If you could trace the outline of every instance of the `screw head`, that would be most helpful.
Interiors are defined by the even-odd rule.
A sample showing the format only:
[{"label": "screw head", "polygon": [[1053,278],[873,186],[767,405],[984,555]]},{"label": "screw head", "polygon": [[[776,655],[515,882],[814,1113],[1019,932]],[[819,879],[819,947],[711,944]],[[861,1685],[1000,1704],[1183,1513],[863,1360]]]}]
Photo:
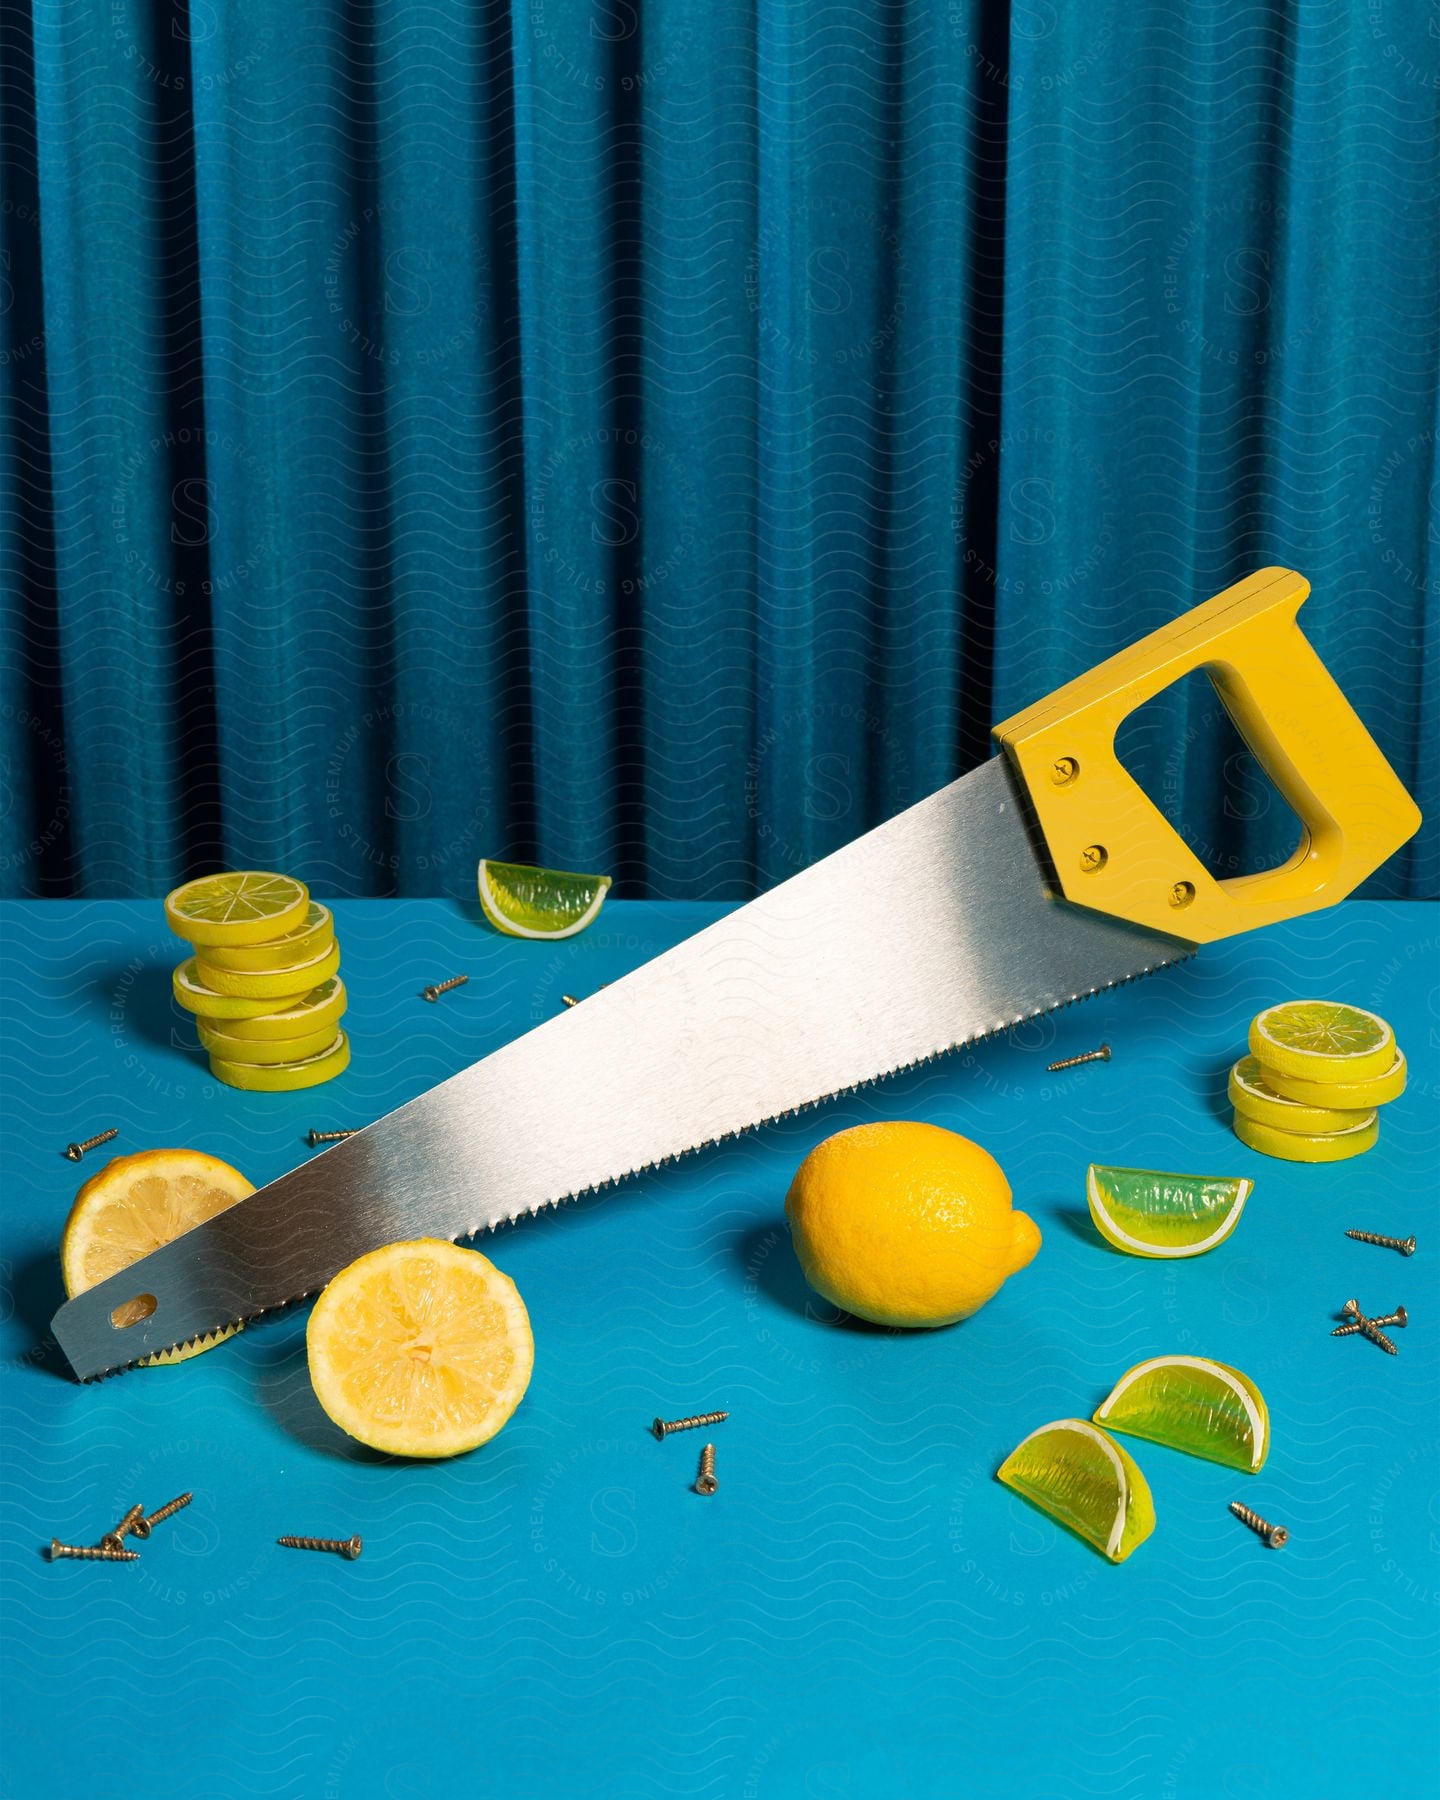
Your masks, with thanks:
[{"label": "screw head", "polygon": [[1267,1534],[1266,1540],[1269,1546],[1275,1548],[1283,1547],[1288,1541],[1289,1533],[1287,1528],[1283,1526],[1272,1526]]},{"label": "screw head", "polygon": [[1108,859],[1108,853],[1102,845],[1092,844],[1081,851],[1080,864],[1083,872],[1095,872],[1104,867]]},{"label": "screw head", "polygon": [[1402,1305],[1396,1305],[1391,1323],[1402,1328],[1408,1326],[1408,1314],[1406,1308]]},{"label": "screw head", "polygon": [[665,1421],[657,1416],[653,1421],[651,1429],[654,1435],[657,1439],[663,1441],[666,1434]]},{"label": "screw head", "polygon": [[73,1142],[66,1147],[64,1154],[68,1159],[74,1162],[79,1162],[83,1156],[83,1151],[80,1145]]},{"label": "screw head", "polygon": [[697,1492],[705,1496],[713,1495],[718,1489],[718,1480],[713,1476],[702,1476],[697,1479],[696,1486]]},{"label": "screw head", "polygon": [[1058,786],[1069,785],[1075,781],[1079,773],[1079,763],[1074,757],[1064,756],[1053,761],[1051,774],[1053,783]]},{"label": "screw head", "polygon": [[1404,1255],[1410,1256],[1415,1253],[1416,1240],[1414,1236],[1411,1236],[1402,1241],[1399,1247]]},{"label": "screw head", "polygon": [[1170,904],[1177,909],[1186,907],[1194,901],[1196,894],[1194,883],[1184,880],[1175,882],[1172,886],[1170,894]]},{"label": "screw head", "polygon": [[1353,1316],[1358,1318],[1360,1315],[1360,1311],[1357,1299],[1352,1299],[1347,1300],[1344,1304],[1342,1311],[1347,1315]]},{"label": "screw head", "polygon": [[362,1550],[362,1538],[358,1535],[354,1535],[347,1541],[343,1553],[350,1560],[358,1559]]}]

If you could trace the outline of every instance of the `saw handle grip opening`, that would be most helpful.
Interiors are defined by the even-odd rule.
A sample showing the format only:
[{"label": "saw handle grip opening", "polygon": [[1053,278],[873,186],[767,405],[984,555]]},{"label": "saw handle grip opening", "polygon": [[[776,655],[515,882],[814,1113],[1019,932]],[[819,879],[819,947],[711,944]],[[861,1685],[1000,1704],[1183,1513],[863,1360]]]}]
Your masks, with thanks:
[{"label": "saw handle grip opening", "polygon": [[109,1315],[111,1327],[122,1329],[141,1323],[156,1312],[158,1303],[156,1297],[150,1294],[140,1294],[114,1308]]},{"label": "saw handle grip opening", "polygon": [[[1195,942],[1207,942],[1327,906],[1346,896],[1414,834],[1421,814],[1303,633],[1296,618],[1310,586],[1298,573],[1277,567],[1261,570],[995,728],[995,735],[1024,781],[1066,899]],[[1128,714],[1197,668],[1205,670],[1242,738],[1303,825],[1302,839],[1292,856],[1277,868],[1226,879],[1214,878],[1116,757],[1115,734]]]}]

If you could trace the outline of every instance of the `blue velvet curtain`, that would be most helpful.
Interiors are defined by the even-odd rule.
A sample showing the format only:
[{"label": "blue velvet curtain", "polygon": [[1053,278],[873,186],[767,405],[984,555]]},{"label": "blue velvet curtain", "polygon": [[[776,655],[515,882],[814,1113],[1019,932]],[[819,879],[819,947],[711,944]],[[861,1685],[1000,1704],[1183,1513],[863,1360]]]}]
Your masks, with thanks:
[{"label": "blue velvet curtain", "polygon": [[[613,871],[628,892],[729,898],[775,881],[976,762],[993,721],[1260,564],[1289,563],[1315,584],[1302,621],[1423,808],[1437,812],[1435,417],[1437,382],[1437,43],[1429,8],[1404,0],[1292,0],[1189,7],[1176,0],[758,0],[105,0],[2,0],[0,363],[7,413],[0,486],[5,658],[0,723],[0,877],[11,893],[150,894],[215,865],[285,868],[326,894],[470,893],[479,853]],[[1292,831],[1202,683],[1189,682],[1134,720],[1123,748],[1165,809],[1218,870],[1277,861]],[[1368,891],[1433,894],[1440,862],[1429,830]]]}]

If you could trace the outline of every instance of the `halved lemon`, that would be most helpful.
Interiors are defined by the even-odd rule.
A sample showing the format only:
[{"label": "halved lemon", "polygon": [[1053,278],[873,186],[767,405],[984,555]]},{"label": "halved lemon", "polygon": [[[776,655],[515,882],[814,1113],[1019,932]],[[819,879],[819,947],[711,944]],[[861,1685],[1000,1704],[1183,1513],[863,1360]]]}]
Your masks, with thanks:
[{"label": "halved lemon", "polygon": [[251,1019],[292,1007],[306,996],[303,989],[291,995],[268,998],[245,998],[221,993],[210,986],[199,971],[196,959],[192,957],[176,967],[172,975],[172,991],[177,1002],[187,1010],[201,1017],[233,1021]]},{"label": "halved lemon", "polygon": [[478,889],[481,908],[489,922],[502,932],[522,938],[556,939],[574,936],[592,922],[601,909],[612,880],[610,876],[579,874],[481,859],[478,868]]},{"label": "halved lemon", "polygon": [[1264,1080],[1275,1092],[1290,1100],[1307,1105],[1347,1109],[1368,1110],[1390,1103],[1405,1091],[1408,1073],[1406,1058],[1397,1048],[1394,1061],[1385,1074],[1360,1081],[1324,1082],[1305,1081],[1262,1066]]},{"label": "halved lemon", "polygon": [[278,938],[250,945],[209,945],[204,948],[202,960],[210,969],[260,973],[300,966],[319,956],[334,940],[333,918],[330,909],[312,899],[300,924]]},{"label": "halved lemon", "polygon": [[216,1030],[203,1020],[197,1019],[197,1034],[202,1047],[213,1057],[223,1062],[253,1065],[272,1065],[302,1061],[330,1049],[336,1038],[334,1023],[324,1023],[319,1030],[301,1037],[266,1040],[240,1037]]},{"label": "halved lemon", "polygon": [[[68,1297],[81,1293],[253,1193],[253,1184],[222,1159],[189,1149],[159,1149],[115,1157],[80,1187],[67,1219],[60,1245],[62,1276]],[[190,1359],[242,1327],[234,1325],[209,1336],[206,1340],[143,1359],[144,1364],[168,1364]]]},{"label": "halved lemon", "polygon": [[270,971],[238,971],[215,967],[199,953],[194,959],[196,980],[220,995],[271,1000],[306,994],[336,973],[340,959],[339,945],[332,940],[329,945],[306,963]]},{"label": "halved lemon", "polygon": [[[1228,1078],[1228,1096],[1234,1108],[1260,1124],[1291,1132],[1321,1134],[1342,1131],[1362,1122],[1374,1108],[1350,1110],[1323,1102],[1307,1103],[1288,1098],[1270,1085],[1263,1067],[1255,1056],[1247,1056],[1234,1063]],[[1324,1084],[1308,1084],[1317,1096],[1327,1096],[1332,1090]]]},{"label": "halved lemon", "polygon": [[1258,1013],[1249,1030],[1249,1049],[1267,1069],[1315,1082],[1364,1080],[1386,1073],[1393,1064],[1396,1046],[1391,1026],[1376,1014],[1338,1002],[1314,1000],[1284,1002]]},{"label": "halved lemon", "polygon": [[258,1064],[232,1061],[210,1054],[210,1069],[217,1079],[235,1088],[252,1091],[276,1092],[300,1090],[322,1084],[342,1072],[350,1062],[350,1044],[346,1032],[339,1031],[325,1050],[307,1057],[269,1064]]},{"label": "halved lemon", "polygon": [[1155,1521],[1153,1499],[1146,1479],[1129,1455],[1105,1432],[1081,1419],[1063,1419],[1040,1427],[1021,1442],[997,1471],[998,1479],[1085,1540],[1115,1564],[1123,1561],[1153,1532]]},{"label": "halved lemon", "polygon": [[174,889],[165,899],[166,918],[173,932],[195,945],[240,945],[261,943],[283,936],[304,922],[310,899],[305,885],[287,876],[267,872],[229,871],[198,878]]},{"label": "halved lemon", "polygon": [[1342,1131],[1316,1134],[1283,1131],[1262,1123],[1237,1110],[1234,1115],[1233,1128],[1236,1136],[1250,1148],[1275,1158],[1304,1163],[1322,1163],[1346,1160],[1364,1153],[1374,1146],[1379,1136],[1378,1113],[1363,1114],[1361,1122]]},{"label": "halved lemon", "polygon": [[316,1035],[326,1026],[330,1027],[329,1037],[333,1037],[335,1028],[348,1007],[348,996],[343,982],[337,975],[322,983],[310,993],[295,1000],[288,1006],[279,1001],[269,1003],[278,1010],[257,1014],[249,1013],[239,1018],[227,1017],[219,1027],[226,1035],[266,1042]]},{"label": "halved lemon", "polygon": [[1179,1355],[1149,1359],[1129,1369],[1093,1416],[1096,1423],[1233,1468],[1256,1474],[1264,1464],[1270,1448],[1269,1412],[1257,1386],[1240,1371],[1211,1359]]},{"label": "halved lemon", "polygon": [[441,1240],[425,1239],[394,1244],[366,1254],[335,1276],[316,1302],[306,1330],[310,1379],[322,1408],[345,1433],[375,1449],[399,1456],[437,1458],[469,1451],[491,1439],[510,1418],[525,1392],[532,1374],[534,1347],[528,1314],[513,1282],[480,1253]]},{"label": "halved lemon", "polygon": [[1215,1178],[1090,1164],[1087,1174],[1087,1198],[1092,1219],[1105,1241],[1132,1255],[1167,1259],[1193,1257],[1214,1248],[1234,1231],[1254,1184],[1250,1178]]}]

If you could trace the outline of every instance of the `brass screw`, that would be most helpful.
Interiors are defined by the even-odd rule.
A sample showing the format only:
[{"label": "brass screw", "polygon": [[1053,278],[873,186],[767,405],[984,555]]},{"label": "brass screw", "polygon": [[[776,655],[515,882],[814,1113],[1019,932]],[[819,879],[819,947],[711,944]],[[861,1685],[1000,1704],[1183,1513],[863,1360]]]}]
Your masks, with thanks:
[{"label": "brass screw", "polygon": [[[1397,1326],[1401,1328],[1408,1326],[1408,1314],[1404,1305],[1399,1305],[1393,1314],[1370,1321],[1375,1327]],[[1356,1322],[1336,1327],[1331,1335],[1350,1335],[1362,1331],[1362,1326]]]},{"label": "brass screw", "polygon": [[322,1132],[312,1128],[308,1134],[308,1142],[312,1148],[324,1143],[343,1140],[352,1135],[356,1135],[359,1128]]},{"label": "brass screw", "polygon": [[728,1411],[721,1410],[670,1421],[665,1421],[657,1417],[653,1422],[651,1429],[658,1440],[663,1440],[665,1436],[671,1433],[722,1422],[728,1418]]},{"label": "brass screw", "polygon": [[137,1552],[100,1546],[77,1546],[65,1544],[53,1537],[50,1547],[50,1560],[72,1559],[117,1562],[140,1560]]},{"label": "brass screw", "polygon": [[1051,779],[1056,786],[1070,785],[1079,775],[1079,764],[1076,758],[1064,756],[1055,760],[1052,764]]},{"label": "brass screw", "polygon": [[86,1151],[117,1137],[119,1128],[109,1129],[81,1142],[69,1144],[63,1152],[64,1156],[74,1162],[79,1162]]},{"label": "brass screw", "polygon": [[1047,1065],[1047,1072],[1056,1072],[1074,1066],[1094,1061],[1109,1062],[1112,1054],[1110,1047],[1104,1043],[1095,1050],[1079,1055],[1059,1060]]},{"label": "brass screw", "polygon": [[1354,1240],[1397,1250],[1407,1257],[1415,1254],[1416,1240],[1414,1236],[1403,1239],[1357,1230],[1347,1230],[1344,1235]]},{"label": "brass screw", "polygon": [[123,1547],[122,1541],[127,1532],[135,1531],[138,1523],[144,1516],[143,1504],[135,1503],[113,1530],[105,1534],[100,1541],[101,1547],[117,1551]]},{"label": "brass screw", "polygon": [[[1357,1300],[1351,1299],[1344,1304],[1343,1312],[1352,1318],[1359,1330],[1388,1353],[1392,1355],[1398,1355],[1397,1347],[1373,1321],[1363,1315],[1360,1311]],[[1332,1332],[1332,1336],[1344,1332],[1344,1326]]]},{"label": "brass screw", "polygon": [[193,1497],[192,1493],[187,1492],[172,1500],[148,1517],[143,1517],[136,1522],[132,1528],[134,1535],[142,1540],[147,1539],[155,1525],[167,1519],[190,1503]]},{"label": "brass screw", "polygon": [[1108,853],[1103,846],[1097,844],[1086,847],[1080,854],[1080,864],[1083,872],[1095,872],[1102,868],[1108,860]]},{"label": "brass screw", "polygon": [[442,982],[428,986],[423,991],[423,998],[430,1002],[436,1001],[441,994],[468,982],[469,975],[460,975]]},{"label": "brass screw", "polygon": [[1268,1546],[1277,1549],[1283,1547],[1288,1540],[1289,1534],[1287,1527],[1272,1525],[1243,1504],[1236,1502],[1231,1502],[1228,1509],[1239,1519],[1262,1537]]},{"label": "brass screw", "polygon": [[299,1536],[281,1536],[276,1540],[280,1545],[299,1549],[335,1552],[351,1560],[359,1559],[362,1549],[362,1539],[358,1534],[345,1540]]},{"label": "brass screw", "polygon": [[1172,885],[1170,896],[1170,904],[1176,908],[1183,908],[1192,903],[1196,896],[1196,890],[1194,884],[1186,880],[1179,880]]},{"label": "brass screw", "polygon": [[698,1474],[695,1485],[696,1492],[706,1496],[713,1495],[718,1489],[718,1481],[714,1473],[715,1463],[715,1448],[713,1444],[706,1444],[701,1451]]},{"label": "brass screw", "polygon": [[578,997],[563,993],[560,997],[563,1005],[567,1008],[571,1008],[579,1003]]}]

